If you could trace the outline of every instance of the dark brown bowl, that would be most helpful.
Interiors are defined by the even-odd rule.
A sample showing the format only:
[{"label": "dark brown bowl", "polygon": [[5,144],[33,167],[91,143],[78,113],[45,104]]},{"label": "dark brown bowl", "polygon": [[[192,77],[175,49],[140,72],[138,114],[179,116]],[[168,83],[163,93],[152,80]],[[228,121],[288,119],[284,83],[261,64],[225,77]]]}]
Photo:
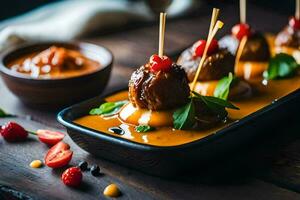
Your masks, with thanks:
[{"label": "dark brown bowl", "polygon": [[[80,42],[44,42],[42,43],[28,44],[16,47],[3,53],[0,57],[0,69],[2,77],[7,86],[24,104],[40,108],[49,109],[58,108],[78,102],[85,99],[99,95],[103,91],[107,84],[110,76],[113,60],[113,55],[109,50],[101,46]],[[46,49],[53,45],[70,49],[78,50],[87,57],[100,62],[101,66],[97,71],[88,74],[84,74],[79,76],[55,79],[37,79],[25,74],[15,72],[7,68],[7,63],[20,56],[30,53]]]}]

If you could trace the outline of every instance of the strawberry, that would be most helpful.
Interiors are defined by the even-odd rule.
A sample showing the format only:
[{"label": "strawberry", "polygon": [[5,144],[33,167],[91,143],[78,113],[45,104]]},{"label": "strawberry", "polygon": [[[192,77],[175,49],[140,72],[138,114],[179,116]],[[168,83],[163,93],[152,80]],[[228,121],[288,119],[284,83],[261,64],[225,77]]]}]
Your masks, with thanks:
[{"label": "strawberry", "polygon": [[64,184],[68,186],[75,187],[79,186],[82,181],[82,173],[79,167],[71,167],[64,171],[61,178]]},{"label": "strawberry", "polygon": [[28,133],[23,127],[18,124],[14,122],[9,122],[0,128],[0,133],[6,141],[10,142],[23,141],[28,137]]}]

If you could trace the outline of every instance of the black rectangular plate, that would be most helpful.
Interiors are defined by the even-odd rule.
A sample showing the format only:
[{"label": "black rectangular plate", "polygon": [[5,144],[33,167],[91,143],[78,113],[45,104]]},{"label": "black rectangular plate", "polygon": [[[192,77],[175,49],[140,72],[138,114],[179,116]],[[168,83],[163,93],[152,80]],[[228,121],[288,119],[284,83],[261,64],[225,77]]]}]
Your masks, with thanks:
[{"label": "black rectangular plate", "polygon": [[[235,122],[211,135],[193,142],[177,146],[165,147],[160,147],[137,143],[129,140],[117,137],[73,123],[74,120],[87,114],[91,108],[98,107],[103,101],[104,97],[97,97],[75,105],[65,109],[59,113],[57,118],[59,122],[65,126],[69,135],[75,143],[88,152],[94,155],[143,172],[154,175],[168,177],[185,172],[203,165],[207,165],[214,160],[221,157],[225,157],[247,144],[254,141],[263,135],[270,133],[270,126],[273,130],[278,126],[288,125],[287,118],[295,116],[300,112],[300,88],[292,93],[276,101],[254,113],[240,120]],[[115,92],[106,96],[109,96],[117,92]]]}]

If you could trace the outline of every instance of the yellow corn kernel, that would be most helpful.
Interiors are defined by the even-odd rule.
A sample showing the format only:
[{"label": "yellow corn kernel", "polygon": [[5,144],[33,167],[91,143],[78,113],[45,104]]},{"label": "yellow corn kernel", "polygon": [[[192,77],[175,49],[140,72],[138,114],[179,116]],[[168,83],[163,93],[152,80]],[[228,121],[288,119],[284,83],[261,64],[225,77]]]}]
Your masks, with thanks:
[{"label": "yellow corn kernel", "polygon": [[42,161],[38,160],[35,160],[30,163],[30,167],[35,168],[40,168],[42,165],[43,164]]},{"label": "yellow corn kernel", "polygon": [[120,196],[121,193],[118,187],[116,186],[118,185],[112,184],[109,185],[105,188],[103,193],[105,196],[112,197],[116,197]]}]

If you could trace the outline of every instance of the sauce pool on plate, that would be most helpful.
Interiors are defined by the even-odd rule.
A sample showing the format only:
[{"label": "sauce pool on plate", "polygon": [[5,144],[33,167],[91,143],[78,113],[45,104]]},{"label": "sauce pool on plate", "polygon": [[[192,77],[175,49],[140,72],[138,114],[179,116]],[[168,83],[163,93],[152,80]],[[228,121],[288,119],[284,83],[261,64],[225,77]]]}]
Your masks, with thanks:
[{"label": "sauce pool on plate", "polygon": [[[216,126],[212,128],[200,131],[180,130],[175,130],[171,127],[162,127],[150,132],[142,133],[137,132],[134,127],[120,122],[120,121],[116,116],[108,118],[102,118],[101,116],[93,115],[87,115],[75,120],[74,122],[79,125],[103,132],[107,134],[133,141],[139,143],[157,146],[174,146],[189,143],[198,140],[216,132],[217,131],[229,125],[230,122]],[[233,121],[241,119],[249,115],[270,104],[275,100],[280,98],[300,88],[300,76],[296,76],[292,78],[280,80],[270,80],[266,86],[260,82],[255,84],[258,91],[258,94],[250,98],[234,102],[233,103],[241,110],[228,110],[229,116]],[[104,100],[108,102],[120,101],[128,98],[128,91],[123,91],[108,97]],[[124,130],[124,134],[117,134],[108,130],[112,127],[117,127],[119,126]],[[165,120],[163,119],[154,119],[157,120]]]}]

